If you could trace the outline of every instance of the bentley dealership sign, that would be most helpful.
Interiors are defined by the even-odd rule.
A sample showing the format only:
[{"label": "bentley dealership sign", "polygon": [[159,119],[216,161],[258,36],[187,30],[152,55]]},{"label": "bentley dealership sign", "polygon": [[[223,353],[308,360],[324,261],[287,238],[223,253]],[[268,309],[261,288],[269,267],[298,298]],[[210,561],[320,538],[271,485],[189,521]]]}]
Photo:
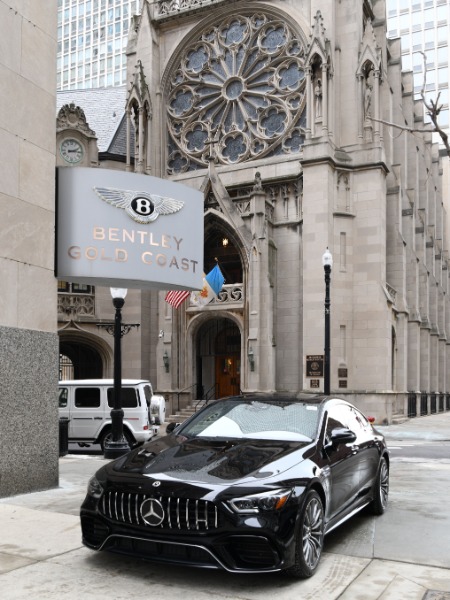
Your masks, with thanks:
[{"label": "bentley dealership sign", "polygon": [[105,169],[62,167],[57,169],[57,243],[56,276],[61,280],[105,286],[150,289],[198,289],[202,288],[203,266],[203,195],[195,189],[173,182],[145,175]]}]

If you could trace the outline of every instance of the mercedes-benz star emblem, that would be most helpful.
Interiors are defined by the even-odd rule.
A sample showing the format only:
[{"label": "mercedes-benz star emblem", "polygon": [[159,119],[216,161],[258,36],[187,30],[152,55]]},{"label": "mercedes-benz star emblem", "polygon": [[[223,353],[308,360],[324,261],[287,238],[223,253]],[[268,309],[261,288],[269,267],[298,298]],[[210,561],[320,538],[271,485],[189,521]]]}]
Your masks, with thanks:
[{"label": "mercedes-benz star emblem", "polygon": [[143,501],[141,505],[141,515],[145,523],[150,526],[155,527],[159,525],[163,522],[165,514],[164,509],[162,505],[158,500],[153,498],[150,498]]},{"label": "mercedes-benz star emblem", "polygon": [[156,220],[161,215],[166,215],[175,213],[182,209],[184,205],[184,201],[173,199],[174,198],[160,196],[152,193],[99,187],[92,188],[102,200],[115,207],[125,209],[125,212],[136,222],[142,224],[147,224]]}]

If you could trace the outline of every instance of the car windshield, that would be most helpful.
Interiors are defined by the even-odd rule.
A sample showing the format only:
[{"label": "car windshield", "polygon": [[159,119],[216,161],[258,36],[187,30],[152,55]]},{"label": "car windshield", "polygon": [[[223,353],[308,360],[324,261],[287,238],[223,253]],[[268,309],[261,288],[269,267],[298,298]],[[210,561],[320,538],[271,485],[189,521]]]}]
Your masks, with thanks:
[{"label": "car windshield", "polygon": [[261,401],[257,400],[225,400],[214,403],[201,412],[191,421],[176,432],[189,438],[196,437],[242,438],[310,442],[316,435],[319,416],[319,406],[306,403],[270,400]]}]

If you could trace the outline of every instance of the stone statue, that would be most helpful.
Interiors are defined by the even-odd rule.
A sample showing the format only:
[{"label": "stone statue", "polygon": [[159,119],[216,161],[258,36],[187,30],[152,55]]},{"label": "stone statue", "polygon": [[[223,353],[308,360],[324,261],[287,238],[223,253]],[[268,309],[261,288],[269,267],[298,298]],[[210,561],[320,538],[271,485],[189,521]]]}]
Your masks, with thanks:
[{"label": "stone statue", "polygon": [[314,89],[315,99],[315,115],[316,119],[322,116],[322,83],[321,79],[317,79],[317,82]]}]

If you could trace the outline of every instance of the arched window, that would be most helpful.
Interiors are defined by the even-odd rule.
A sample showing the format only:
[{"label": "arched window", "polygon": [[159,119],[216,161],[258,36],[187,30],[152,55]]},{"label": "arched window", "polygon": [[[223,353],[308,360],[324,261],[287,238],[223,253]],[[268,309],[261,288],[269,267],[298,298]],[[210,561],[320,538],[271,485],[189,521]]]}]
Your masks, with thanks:
[{"label": "arched window", "polygon": [[234,164],[264,157],[299,152],[303,144],[306,114],[304,64],[305,44],[301,36],[279,19],[259,14],[242,14],[226,18],[218,25],[207,29],[186,48],[173,73],[168,87],[168,173],[178,173],[207,167],[211,152],[220,164]]}]

